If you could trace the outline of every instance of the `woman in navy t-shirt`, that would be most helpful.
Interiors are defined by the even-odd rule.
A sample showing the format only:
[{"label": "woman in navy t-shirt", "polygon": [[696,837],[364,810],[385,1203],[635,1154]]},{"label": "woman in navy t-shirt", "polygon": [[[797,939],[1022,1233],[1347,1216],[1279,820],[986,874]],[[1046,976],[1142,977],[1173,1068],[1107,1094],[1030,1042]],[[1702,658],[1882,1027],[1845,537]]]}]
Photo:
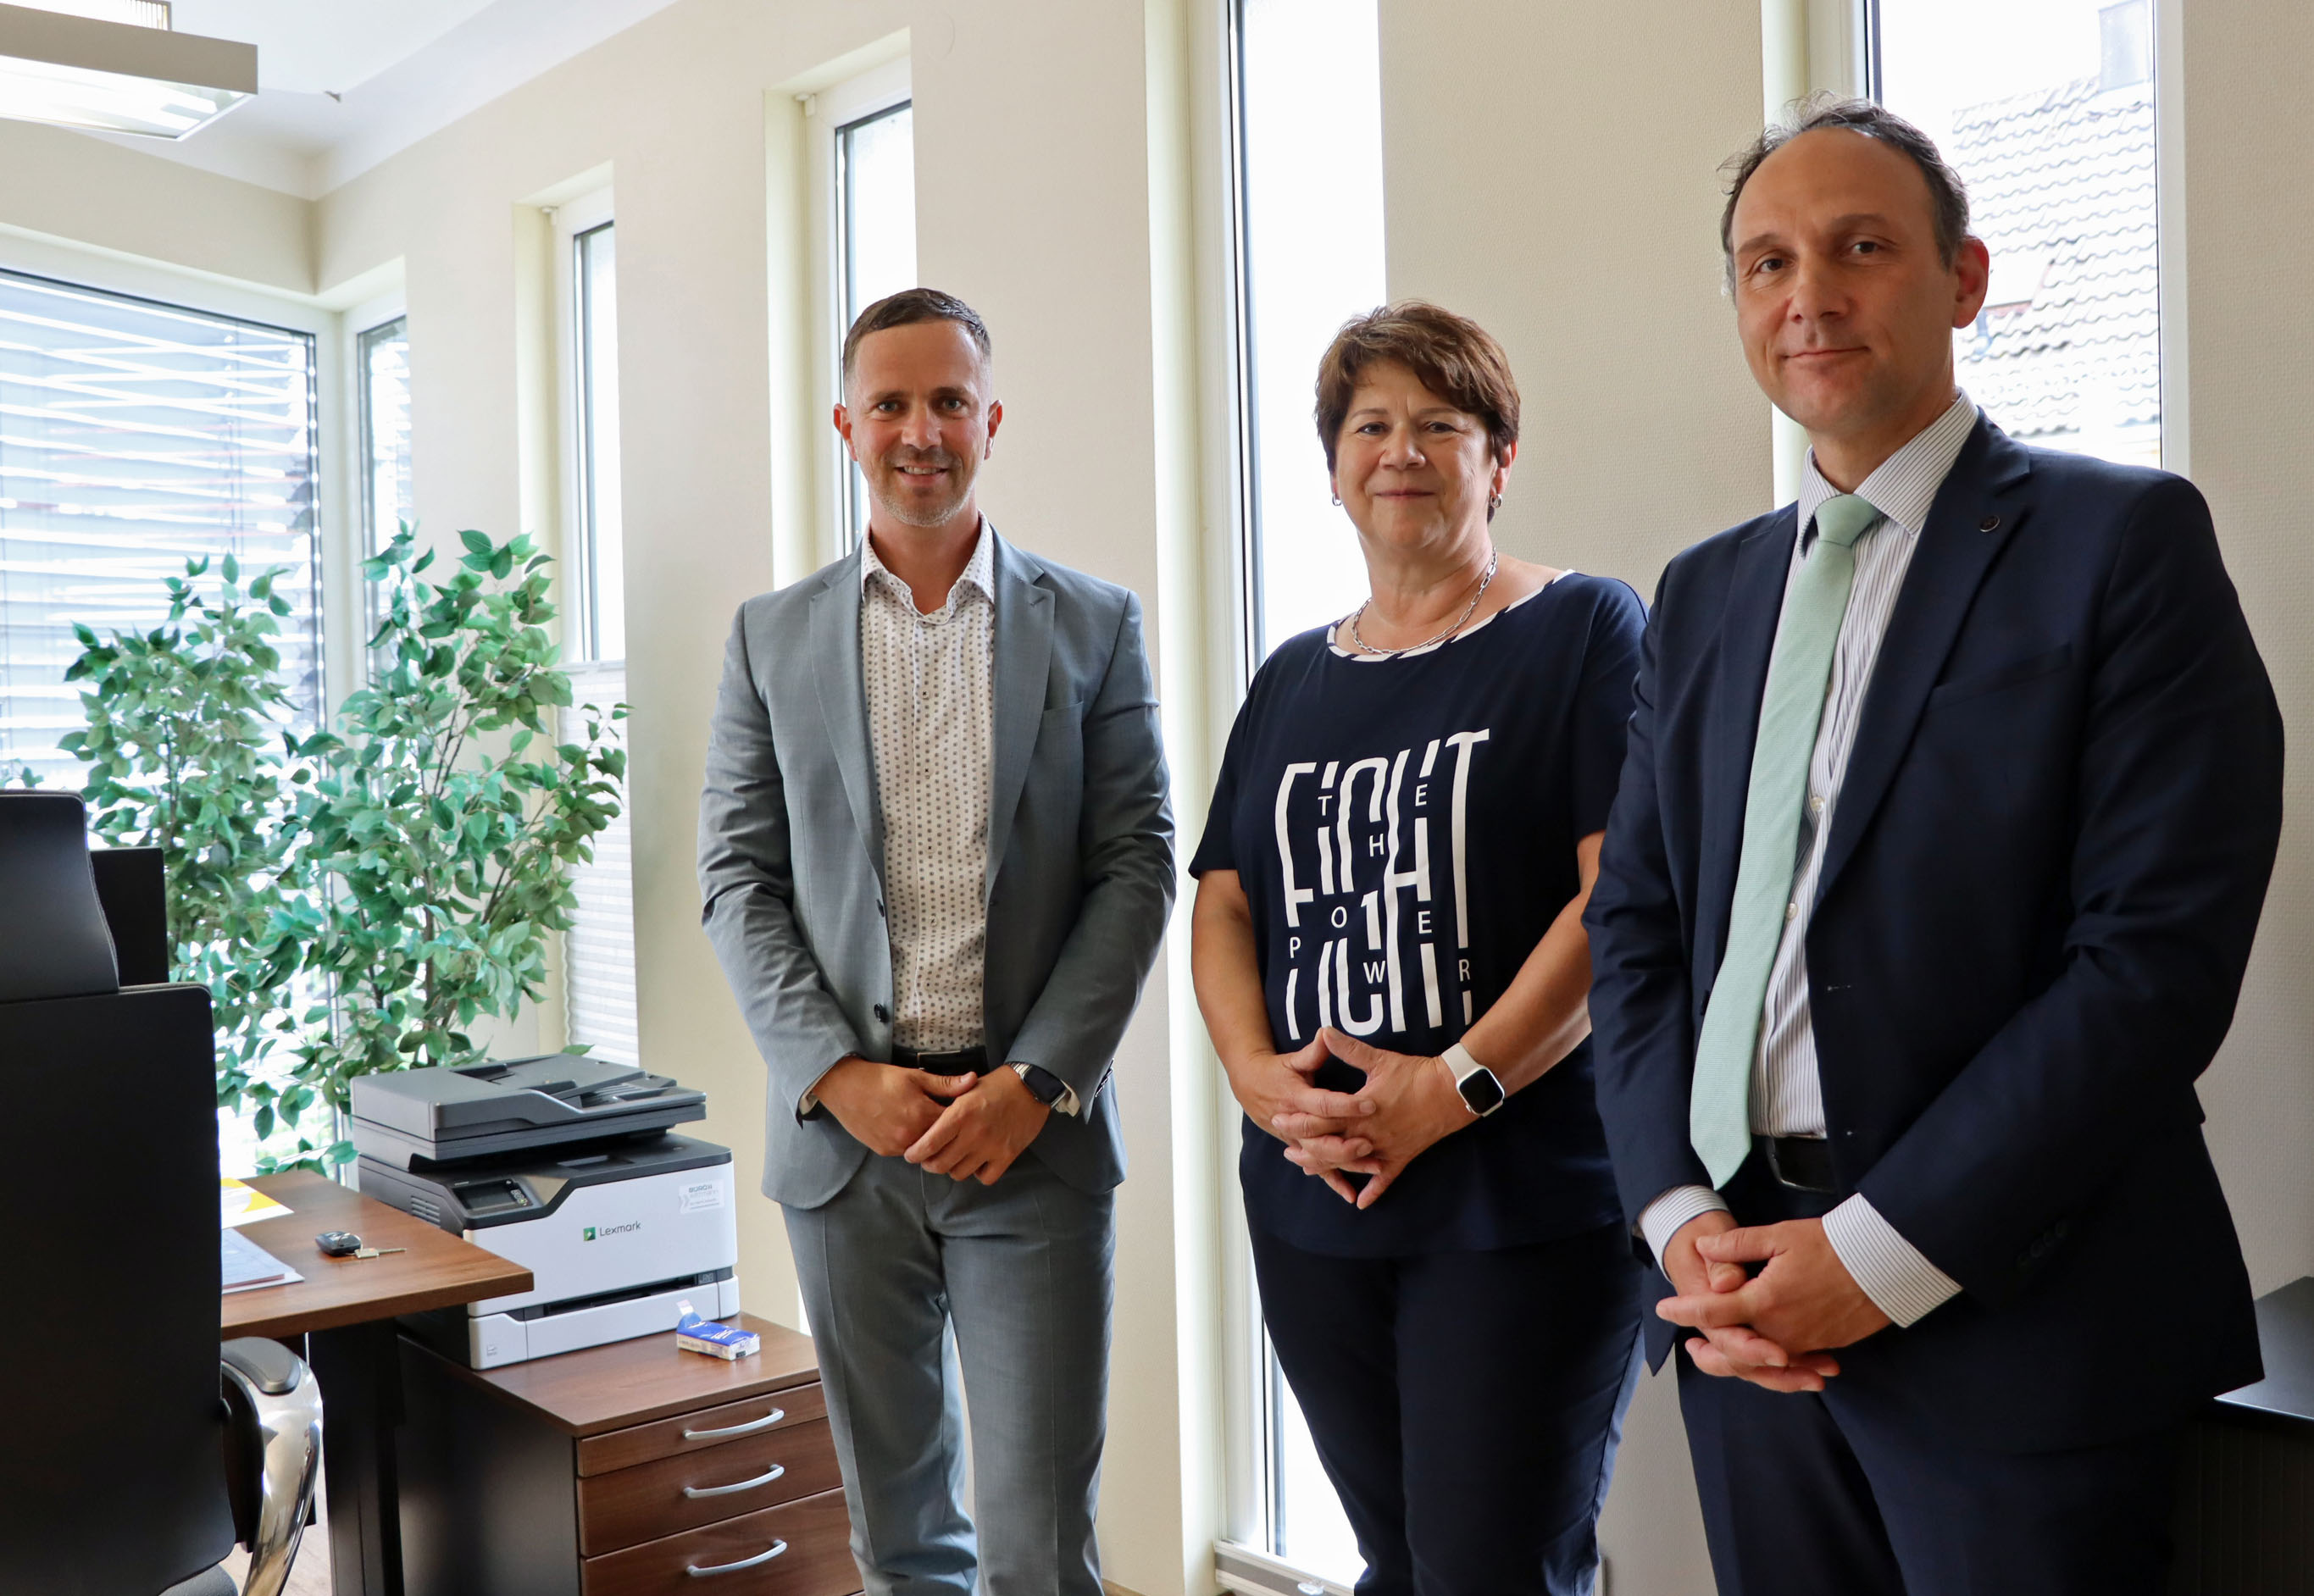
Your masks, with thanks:
[{"label": "woman in navy t-shirt", "polygon": [[1472,322],[1410,302],[1351,322],[1320,370],[1318,418],[1338,497],[1357,530],[1373,595],[1354,615],[1284,643],[1258,673],[1234,726],[1198,852],[1193,963],[1200,1007],[1246,1117],[1241,1171],[1264,1309],[1273,1343],[1369,1565],[1361,1593],[1426,1592],[1491,1596],[1588,1591],[1597,1559],[1594,1526],[1636,1371],[1640,1285],[1592,1095],[1584,907],[1621,764],[1644,614],[1626,585],[1498,557],[1488,531],[1515,454],[1518,398],[1499,346]]}]

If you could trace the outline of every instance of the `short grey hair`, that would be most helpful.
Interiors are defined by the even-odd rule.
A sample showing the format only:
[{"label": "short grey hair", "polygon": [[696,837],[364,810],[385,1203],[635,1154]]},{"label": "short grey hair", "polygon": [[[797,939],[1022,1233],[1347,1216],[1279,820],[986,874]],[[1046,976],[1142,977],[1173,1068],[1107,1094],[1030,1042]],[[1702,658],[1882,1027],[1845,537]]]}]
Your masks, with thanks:
[{"label": "short grey hair", "polygon": [[1965,185],[1930,137],[1916,126],[1870,100],[1820,94],[1793,104],[1786,119],[1768,127],[1751,145],[1722,164],[1729,181],[1720,225],[1723,259],[1731,286],[1734,275],[1733,233],[1736,207],[1747,182],[1769,156],[1800,136],[1830,128],[1851,130],[1881,142],[1909,156],[1925,179],[1931,200],[1933,235],[1944,264],[1952,265],[1969,234],[1970,207]]}]

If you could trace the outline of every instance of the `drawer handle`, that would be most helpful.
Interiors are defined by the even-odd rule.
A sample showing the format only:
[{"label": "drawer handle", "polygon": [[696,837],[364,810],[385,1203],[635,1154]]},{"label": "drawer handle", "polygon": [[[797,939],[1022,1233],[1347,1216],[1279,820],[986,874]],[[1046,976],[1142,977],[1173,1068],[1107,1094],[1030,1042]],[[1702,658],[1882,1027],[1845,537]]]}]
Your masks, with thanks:
[{"label": "drawer handle", "polygon": [[782,1477],[785,1472],[784,1466],[774,1464],[768,1471],[756,1477],[740,1482],[709,1487],[687,1486],[683,1488],[683,1495],[689,1499],[717,1497],[743,1492],[764,1486]]},{"label": "drawer handle", "polygon": [[782,1555],[788,1549],[788,1542],[779,1539],[767,1550],[750,1557],[726,1565],[703,1566],[686,1564],[685,1574],[692,1577],[704,1577],[741,1571],[765,1564]]},{"label": "drawer handle", "polygon": [[786,1416],[783,1410],[775,1407],[762,1418],[729,1427],[703,1430],[684,1429],[680,1434],[685,1442],[703,1439],[725,1439],[746,1435],[764,1430],[779,1423]]}]

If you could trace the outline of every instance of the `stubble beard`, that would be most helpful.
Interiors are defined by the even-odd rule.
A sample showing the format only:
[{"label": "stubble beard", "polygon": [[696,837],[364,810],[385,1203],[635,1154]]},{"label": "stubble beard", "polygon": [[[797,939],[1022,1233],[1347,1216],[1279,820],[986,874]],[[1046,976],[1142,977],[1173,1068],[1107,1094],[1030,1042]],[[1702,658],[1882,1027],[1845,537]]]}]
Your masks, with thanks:
[{"label": "stubble beard", "polygon": [[[879,509],[900,524],[922,529],[938,528],[955,517],[967,501],[972,490],[973,474],[965,460],[943,453],[928,456],[888,455],[867,474],[870,493]],[[904,465],[937,464],[949,469],[952,491],[930,505],[907,494],[901,485],[909,480],[901,475]]]}]

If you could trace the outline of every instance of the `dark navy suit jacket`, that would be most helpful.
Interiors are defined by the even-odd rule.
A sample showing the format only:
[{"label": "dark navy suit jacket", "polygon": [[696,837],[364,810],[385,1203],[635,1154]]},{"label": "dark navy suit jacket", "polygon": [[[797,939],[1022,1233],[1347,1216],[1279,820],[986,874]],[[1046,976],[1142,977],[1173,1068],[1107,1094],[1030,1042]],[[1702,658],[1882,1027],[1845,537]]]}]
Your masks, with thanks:
[{"label": "dark navy suit jacket", "polygon": [[[1814,1030],[1839,1192],[1857,1192],[1964,1290],[1910,1329],[1891,1328],[1842,1353],[1843,1374],[1918,1405],[1928,1422],[2004,1451],[2081,1446],[2165,1424],[2260,1372],[2248,1281],[2230,1217],[2204,1142],[2195,1084],[2230,1027],[2278,842],[2283,755],[2280,715],[2197,489],[2179,477],[2020,446],[1982,418],[1936,498],[1879,654],[1834,816],[1806,946]],[[1624,772],[1589,910],[1599,1098],[1628,1219],[1671,1186],[1709,1183],[1687,1139],[1694,1040],[1726,944],[1756,722],[1796,530],[1789,506],[1686,551],[1665,572],[1647,631]],[[1672,1327],[1651,1321],[1651,1353],[1660,1361]]]}]

